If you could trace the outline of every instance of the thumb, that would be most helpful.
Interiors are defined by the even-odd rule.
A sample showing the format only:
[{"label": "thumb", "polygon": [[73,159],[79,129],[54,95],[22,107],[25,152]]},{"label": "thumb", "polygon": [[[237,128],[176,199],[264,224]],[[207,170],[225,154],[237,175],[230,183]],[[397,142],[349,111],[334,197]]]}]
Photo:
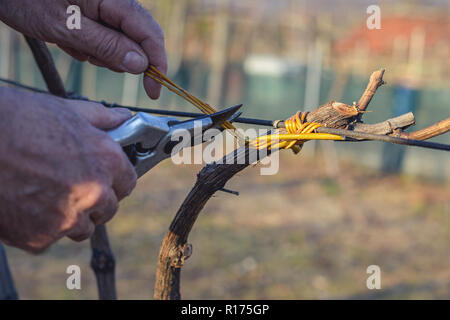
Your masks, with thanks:
[{"label": "thumb", "polygon": [[113,29],[108,28],[90,19],[84,18],[82,22],[82,26],[81,30],[69,30],[69,36],[70,38],[67,42],[67,46],[72,48],[89,57],[89,61],[94,64],[106,67],[119,72],[127,72],[135,74],[139,74],[145,71],[149,64],[148,59],[142,48],[136,43],[121,33]]},{"label": "thumb", "polygon": [[127,120],[132,117],[132,113],[128,109],[119,108],[109,109],[98,103],[90,102],[86,101],[70,100],[65,100],[65,106],[75,112],[82,117],[87,120],[90,124],[98,129],[103,130],[107,130],[112,129],[117,127]]}]

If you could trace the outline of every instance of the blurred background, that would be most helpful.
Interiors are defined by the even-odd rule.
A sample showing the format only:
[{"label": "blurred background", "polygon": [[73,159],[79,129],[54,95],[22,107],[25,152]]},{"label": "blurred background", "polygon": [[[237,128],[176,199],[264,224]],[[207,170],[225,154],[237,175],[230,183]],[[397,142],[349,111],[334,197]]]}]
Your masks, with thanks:
[{"label": "blurred background", "polygon": [[[187,299],[262,298],[278,299],[327,298],[450,298],[450,259],[448,255],[450,235],[450,158],[448,153],[372,142],[356,143],[307,143],[300,157],[285,151],[281,156],[280,172],[274,176],[259,176],[259,168],[250,168],[232,180],[229,187],[241,193],[240,198],[220,193],[208,203],[191,235],[195,252],[182,270],[182,295]],[[369,124],[412,111],[416,117],[415,131],[450,116],[450,4],[448,0],[345,1],[341,0],[152,0],[141,1],[161,25],[165,33],[169,62],[169,77],[193,94],[218,107],[244,103],[244,116],[266,119],[285,119],[299,110],[311,110],[331,100],[352,104],[359,99],[373,71],[386,67],[386,85],[379,89],[364,119]],[[190,189],[201,166],[175,166],[169,162],[157,167],[140,182],[134,194],[122,203],[121,211],[110,225],[112,244],[116,254],[119,298],[151,299],[158,249],[162,238],[178,208]],[[89,269],[89,246],[64,240],[37,258],[8,247],[11,267],[21,298],[96,299],[95,281]],[[119,74],[75,61],[55,47],[50,47],[67,89],[93,99],[145,107],[197,111],[164,88],[161,100],[152,101],[145,95],[140,76]],[[0,23],[0,76],[32,86],[46,88],[23,37]],[[68,291],[65,287],[65,268],[71,264],[81,265],[83,272],[83,291]],[[380,265],[382,272],[382,290],[369,291],[366,287],[366,268],[372,264]],[[381,7],[381,30],[369,30],[366,25],[368,5]],[[450,144],[449,134],[431,140]]]}]

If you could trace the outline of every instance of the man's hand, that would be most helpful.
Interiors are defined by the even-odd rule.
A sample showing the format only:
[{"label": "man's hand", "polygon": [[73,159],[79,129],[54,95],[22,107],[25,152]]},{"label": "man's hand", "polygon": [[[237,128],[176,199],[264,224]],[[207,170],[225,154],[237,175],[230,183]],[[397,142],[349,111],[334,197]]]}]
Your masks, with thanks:
[{"label": "man's hand", "polygon": [[87,239],[93,232],[95,225],[107,222],[117,211],[118,201],[130,194],[136,183],[136,175],[134,169],[119,145],[112,140],[103,130],[115,128],[132,116],[127,110],[109,110],[98,104],[89,102],[64,100],[50,95],[33,93],[0,87],[0,215],[0,240],[7,244],[33,252],[40,252],[57,240],[65,236],[77,241]]},{"label": "man's hand", "polygon": [[[55,43],[72,56],[81,61],[87,60],[96,65],[106,67],[118,72],[128,72],[136,74],[144,72],[149,65],[153,65],[163,73],[167,73],[167,61],[165,49],[163,32],[151,15],[134,0],[41,0],[37,1],[23,0],[0,0],[0,19],[15,29],[25,34],[48,42]],[[66,12],[69,5],[78,5],[82,11],[81,30],[69,30],[65,24],[69,16]],[[149,96],[154,99],[159,98],[161,86],[149,78],[145,77],[144,86]]]}]

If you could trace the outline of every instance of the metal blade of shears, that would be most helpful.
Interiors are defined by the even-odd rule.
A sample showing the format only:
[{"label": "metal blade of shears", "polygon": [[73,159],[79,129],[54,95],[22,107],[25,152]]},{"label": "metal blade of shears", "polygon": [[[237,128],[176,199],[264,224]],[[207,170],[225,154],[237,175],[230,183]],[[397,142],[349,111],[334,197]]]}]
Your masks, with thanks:
[{"label": "metal blade of shears", "polygon": [[[214,137],[214,133],[219,133],[223,131],[222,125],[227,121],[232,122],[242,114],[238,112],[242,105],[241,104],[226,109],[213,114],[204,116],[181,122],[176,123],[171,126],[171,140],[165,149],[167,153],[171,153],[174,147],[177,146],[177,150],[181,150],[182,148],[191,147],[207,141]],[[208,139],[204,139],[205,132],[211,129],[217,130],[208,135]],[[190,139],[186,139],[186,137],[190,137]]]}]

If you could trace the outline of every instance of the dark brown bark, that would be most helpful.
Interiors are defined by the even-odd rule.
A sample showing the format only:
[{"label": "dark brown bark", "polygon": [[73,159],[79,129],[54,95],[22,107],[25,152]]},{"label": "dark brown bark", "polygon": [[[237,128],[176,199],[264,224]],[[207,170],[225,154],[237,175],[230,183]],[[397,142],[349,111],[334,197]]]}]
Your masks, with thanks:
[{"label": "dark brown bark", "polygon": [[24,37],[31,50],[38,67],[40,70],[49,91],[51,94],[61,97],[66,98],[67,96],[64,86],[59,74],[56,69],[53,59],[49,50],[45,42],[26,36]]},{"label": "dark brown bark", "polygon": [[[211,164],[202,169],[193,188],[181,206],[172,222],[170,227],[163,240],[160,248],[154,294],[154,299],[168,300],[181,299],[180,286],[181,267],[192,252],[192,246],[187,243],[189,235],[201,211],[210,198],[218,191],[224,188],[226,183],[236,174],[250,165],[249,161],[243,162],[242,159],[259,159],[258,151],[246,147],[242,147],[223,158],[221,164],[215,163]],[[307,114],[307,121],[322,123],[331,128],[346,128],[358,113],[355,108],[341,103],[331,102]]]},{"label": "dark brown bark", "polygon": [[106,227],[103,225],[97,225],[91,240],[92,255],[91,260],[91,267],[94,271],[96,278],[99,297],[100,300],[116,300],[117,298],[115,280],[115,259],[109,243]]},{"label": "dark brown bark", "polygon": [[[250,163],[241,164],[236,160],[257,151],[243,147],[226,156],[222,163],[235,163],[233,164],[211,164],[204,167],[198,175],[197,181],[179,209],[169,228],[161,244],[156,275],[154,298],[164,300],[181,299],[180,285],[181,269],[185,261],[192,253],[192,245],[188,244],[188,237],[201,211],[214,193],[224,188],[226,184],[233,176],[247,167]],[[358,104],[352,107],[341,103],[332,102],[320,107],[307,115],[307,122],[318,122],[324,124],[326,128],[343,129],[347,128],[359,132],[386,135],[393,135],[407,128],[415,123],[414,115],[410,113],[377,124],[369,125],[359,122],[361,113],[366,110],[376,91],[383,83],[384,70],[378,70],[371,75],[369,83]],[[448,119],[442,122],[416,133],[415,137],[420,138],[427,137],[448,131],[449,124]],[[283,128],[282,121],[275,125],[275,127]],[[226,161],[231,158],[231,162]]]},{"label": "dark brown bark", "polygon": [[319,107],[315,111],[308,113],[306,118],[307,122],[323,123],[326,127],[335,128],[346,128],[349,124],[353,122],[356,116],[358,116],[358,108],[344,104],[339,102],[332,101],[328,103]]},{"label": "dark brown bark", "polygon": [[[223,188],[229,179],[247,167],[249,163],[244,164],[211,164],[202,169],[198,176],[197,182],[181,206],[172,222],[172,223],[162,242],[159,254],[154,295],[154,299],[169,300],[174,300],[181,299],[180,288],[180,282],[181,268],[184,264],[184,261],[192,254],[192,246],[187,243],[188,237],[197,219],[199,214],[209,199],[219,190]],[[243,147],[229,155],[235,163],[244,156],[248,158],[250,152],[256,151]],[[227,163],[225,159],[223,163]]]}]

